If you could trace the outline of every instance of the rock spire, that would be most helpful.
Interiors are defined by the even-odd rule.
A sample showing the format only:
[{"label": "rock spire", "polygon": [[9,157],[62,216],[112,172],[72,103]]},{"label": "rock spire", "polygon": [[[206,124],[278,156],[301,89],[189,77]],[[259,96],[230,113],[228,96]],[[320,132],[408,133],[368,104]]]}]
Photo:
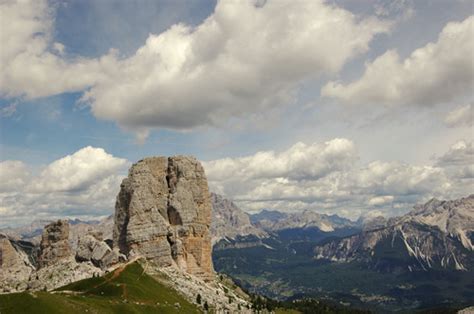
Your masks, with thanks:
[{"label": "rock spire", "polygon": [[173,157],[152,157],[141,160],[130,168],[128,177],[123,180],[116,202],[114,230],[114,247],[118,247],[121,252],[129,256],[141,255],[155,262],[160,266],[168,266],[175,265],[183,271],[205,279],[213,279],[213,271],[211,253],[211,238],[209,230],[211,222],[211,204],[207,181],[203,167],[195,158],[186,156],[177,156]]}]

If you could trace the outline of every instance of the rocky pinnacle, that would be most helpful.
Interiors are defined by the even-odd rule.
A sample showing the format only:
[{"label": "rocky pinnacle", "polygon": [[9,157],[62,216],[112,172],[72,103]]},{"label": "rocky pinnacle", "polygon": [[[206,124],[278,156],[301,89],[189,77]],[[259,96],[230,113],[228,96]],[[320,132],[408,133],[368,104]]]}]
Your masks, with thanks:
[{"label": "rocky pinnacle", "polygon": [[207,181],[203,167],[194,157],[176,156],[174,157],[152,157],[141,160],[130,168],[128,177],[123,180],[116,202],[115,217],[113,234],[114,246],[119,248],[121,252],[129,256],[141,255],[161,266],[169,266],[174,265],[183,271],[207,279],[213,278],[213,271],[211,253],[211,239],[209,230],[211,221],[211,204]]},{"label": "rocky pinnacle", "polygon": [[46,226],[45,227],[42,235],[42,239],[40,245],[40,253],[38,259],[38,264],[39,268],[51,265],[62,259],[72,256],[70,255],[72,254],[68,239],[69,239],[69,223],[65,220],[59,220],[56,222],[51,223]]}]

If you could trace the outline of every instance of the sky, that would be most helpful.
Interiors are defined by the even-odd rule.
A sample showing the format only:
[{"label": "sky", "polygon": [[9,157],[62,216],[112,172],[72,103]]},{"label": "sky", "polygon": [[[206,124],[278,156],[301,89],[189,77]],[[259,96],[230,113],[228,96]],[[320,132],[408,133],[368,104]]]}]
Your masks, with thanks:
[{"label": "sky", "polygon": [[416,204],[433,198],[450,199],[466,196],[474,192],[473,106],[474,98],[474,10],[472,1],[349,0],[307,1],[262,0],[244,1],[59,0],[1,0],[0,10],[0,227],[24,224],[36,219],[67,217],[90,219],[112,214],[120,184],[131,164],[147,156],[193,155],[203,162],[211,190],[231,199],[248,212],[270,209],[293,212],[307,209],[356,219],[360,216],[394,216],[407,212]]}]

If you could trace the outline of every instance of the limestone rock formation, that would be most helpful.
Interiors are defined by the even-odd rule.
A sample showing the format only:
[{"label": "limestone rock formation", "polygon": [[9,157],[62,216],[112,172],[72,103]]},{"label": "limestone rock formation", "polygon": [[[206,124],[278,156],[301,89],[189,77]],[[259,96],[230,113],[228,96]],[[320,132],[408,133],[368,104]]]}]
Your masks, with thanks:
[{"label": "limestone rock formation", "polygon": [[26,253],[16,246],[14,241],[10,239],[4,234],[0,234],[0,293],[5,292],[13,292],[26,289],[26,282],[35,268],[32,266]]},{"label": "limestone rock formation", "polygon": [[[89,259],[85,259],[77,262],[72,254],[69,242],[69,222],[60,220],[46,226],[43,232],[38,255],[38,245],[24,240],[18,240],[0,233],[0,293],[17,292],[27,290],[51,290],[75,281],[102,274],[106,268],[123,261],[123,255],[118,254],[118,250],[112,250],[105,242],[94,238],[92,249]],[[93,236],[87,235],[79,238],[83,241]],[[101,234],[94,234],[100,238]]]},{"label": "limestone rock formation", "polygon": [[94,266],[90,261],[78,263],[75,261],[73,256],[68,256],[57,261],[53,264],[44,267],[30,274],[30,277],[26,283],[28,290],[52,290],[65,285],[84,279],[93,277],[95,275],[101,275],[105,273],[101,269]]},{"label": "limestone rock formation", "polygon": [[143,159],[132,166],[129,172],[128,178],[124,179],[116,201],[115,222],[113,235],[115,247],[128,256],[141,255],[161,266],[177,265],[181,270],[205,279],[213,279],[213,271],[211,255],[211,239],[209,231],[211,220],[211,204],[207,181],[203,167],[194,157],[176,156],[174,157],[155,157]]},{"label": "limestone rock formation", "polygon": [[97,234],[89,234],[79,238],[77,247],[76,256],[76,260],[79,262],[91,261],[96,267],[100,267],[101,269],[105,269],[120,262],[125,262],[125,257],[123,254],[119,253],[118,249],[112,250],[102,239],[101,234],[99,238]]},{"label": "limestone rock formation", "polygon": [[21,263],[21,262],[15,249],[6,235],[0,234],[0,267],[5,268],[9,268]]},{"label": "limestone rock formation", "polygon": [[59,220],[56,222],[51,223],[44,228],[40,245],[40,253],[38,259],[38,264],[39,268],[51,265],[59,261],[68,257],[72,255],[71,249],[69,243],[69,223],[65,220]]},{"label": "limestone rock formation", "polygon": [[1,229],[0,228],[0,232],[5,234],[11,239],[19,240],[23,240],[34,243],[35,245],[39,245],[44,226],[53,222],[52,220],[36,219],[29,224],[17,227],[9,227]]},{"label": "limestone rock formation", "polygon": [[360,216],[358,220],[357,219],[357,223],[362,230],[367,231],[379,229],[386,227],[388,222],[386,218],[382,216],[378,215],[379,216]]},{"label": "limestone rock formation", "polygon": [[[104,240],[112,239],[112,233],[114,220],[112,215],[100,220],[92,220],[88,221],[77,219],[66,219],[69,223],[69,241],[72,251],[76,250],[78,239],[84,235],[89,233],[98,231],[102,233]],[[53,220],[35,220],[29,224],[23,226],[6,228],[0,229],[0,233],[3,233],[9,236],[9,238],[17,240],[27,241],[39,246],[42,236],[43,231],[45,226],[53,222]]]},{"label": "limestone rock formation", "polygon": [[[389,219],[384,227],[369,230],[365,230],[358,234],[348,237],[333,240],[315,247],[314,251],[316,259],[323,259],[340,262],[363,261],[368,265],[380,271],[386,271],[390,272],[406,270],[413,271],[425,271],[429,269],[448,269],[461,271],[472,270],[474,266],[474,257],[472,240],[474,235],[474,194],[467,197],[449,201],[441,201],[433,199],[423,205],[416,205],[414,210],[402,216]],[[391,252],[397,252],[397,259],[393,259],[393,255],[387,253],[385,248],[390,248]]]},{"label": "limestone rock formation", "polygon": [[226,199],[220,195],[211,192],[212,216],[211,232],[213,245],[222,239],[234,239],[238,236],[243,236],[254,235],[257,237],[268,237],[267,233],[261,229],[256,227],[251,223],[249,215],[238,207],[231,201]]},{"label": "limestone rock formation", "polygon": [[289,213],[274,211],[263,210],[262,212],[252,215],[251,220],[255,226],[269,232],[274,232],[289,229],[298,229],[317,228],[324,232],[331,232],[341,228],[354,227],[355,223],[347,219],[334,214],[334,215],[321,214],[310,210],[305,210],[301,212]]}]

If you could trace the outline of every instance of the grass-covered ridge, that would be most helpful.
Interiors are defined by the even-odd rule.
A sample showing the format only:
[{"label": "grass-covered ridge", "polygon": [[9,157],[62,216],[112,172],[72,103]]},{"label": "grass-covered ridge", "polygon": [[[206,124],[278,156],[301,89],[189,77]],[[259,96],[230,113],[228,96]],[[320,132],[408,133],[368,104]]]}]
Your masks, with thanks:
[{"label": "grass-covered ridge", "polygon": [[160,283],[145,273],[137,261],[102,277],[92,278],[79,281],[50,292],[28,292],[0,295],[0,314],[13,313],[17,314],[26,313],[134,313],[202,313],[197,307],[189,302],[176,291]]}]

